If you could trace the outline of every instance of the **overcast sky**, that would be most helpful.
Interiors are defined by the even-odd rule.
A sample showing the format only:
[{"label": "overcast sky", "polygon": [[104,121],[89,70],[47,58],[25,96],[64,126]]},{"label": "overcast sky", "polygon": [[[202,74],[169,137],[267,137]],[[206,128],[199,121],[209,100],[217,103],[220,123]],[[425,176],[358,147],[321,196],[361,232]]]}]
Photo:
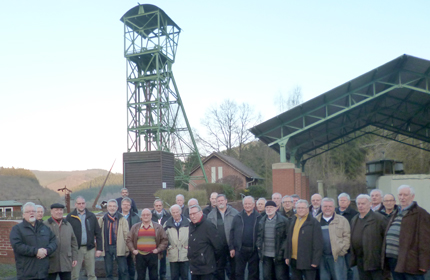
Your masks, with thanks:
[{"label": "overcast sky", "polygon": [[[165,11],[182,29],[173,72],[192,127],[201,131],[200,121],[209,105],[220,103],[227,98],[251,104],[266,120],[277,115],[274,99],[280,92],[287,94],[294,86],[301,85],[306,101],[404,54],[430,59],[430,44],[428,11],[430,3],[426,1],[267,1],[225,1],[164,1],[150,2]],[[62,1],[56,0],[24,1],[0,1],[0,166],[42,170],[82,170],[94,168],[108,169],[116,158],[114,172],[122,172],[122,153],[127,150],[126,115],[126,78],[123,39],[124,26],[119,20],[125,12],[137,5],[136,1]]]}]

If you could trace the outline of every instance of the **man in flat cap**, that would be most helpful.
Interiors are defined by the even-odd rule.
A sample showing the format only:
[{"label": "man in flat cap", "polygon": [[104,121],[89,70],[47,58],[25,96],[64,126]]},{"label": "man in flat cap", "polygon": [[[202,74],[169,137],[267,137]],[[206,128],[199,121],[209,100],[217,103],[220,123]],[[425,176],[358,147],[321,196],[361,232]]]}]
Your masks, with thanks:
[{"label": "man in flat cap", "polygon": [[70,280],[72,268],[77,265],[78,245],[77,240],[71,225],[63,216],[65,206],[59,203],[51,204],[51,217],[43,223],[51,229],[51,231],[55,234],[58,248],[49,259],[49,263],[48,280],[53,280],[57,279],[57,274],[61,280]]},{"label": "man in flat cap", "polygon": [[263,265],[263,278],[268,279],[285,280],[289,279],[289,269],[284,260],[285,243],[287,239],[287,231],[289,224],[289,220],[277,211],[278,207],[275,202],[270,200],[266,202],[265,209],[266,215],[262,217],[258,225],[256,246],[257,246],[260,262],[262,259]]}]

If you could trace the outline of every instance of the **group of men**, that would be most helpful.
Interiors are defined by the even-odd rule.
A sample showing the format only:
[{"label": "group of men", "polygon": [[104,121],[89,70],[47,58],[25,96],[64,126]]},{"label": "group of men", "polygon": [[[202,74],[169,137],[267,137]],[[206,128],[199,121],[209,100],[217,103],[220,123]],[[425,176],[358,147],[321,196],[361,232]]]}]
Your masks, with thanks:
[{"label": "group of men", "polygon": [[36,219],[36,206],[32,203],[26,203],[23,208],[24,221],[13,228],[10,237],[16,261],[18,279],[56,279],[57,275],[62,279],[79,279],[83,259],[88,279],[95,279],[95,257],[104,256],[106,279],[113,279],[113,261],[117,262],[119,280],[136,279],[145,279],[147,271],[151,280],[166,278],[166,259],[170,264],[171,279],[226,279],[245,279],[247,266],[247,279],[354,279],[351,267],[357,266],[359,279],[417,279],[421,279],[430,266],[430,215],[414,201],[414,189],[403,184],[398,190],[399,205],[396,205],[395,196],[390,194],[383,196],[381,190],[373,190],[370,195],[362,194],[356,198],[358,212],[350,207],[350,197],[345,192],[339,195],[337,208],[334,199],[315,194],[311,198],[311,205],[297,195],[282,195],[274,192],[270,201],[260,197],[256,202],[252,196],[243,197],[243,210],[239,212],[229,204],[224,194],[211,193],[210,204],[202,210],[196,198],[189,199],[187,207],[183,195],[177,195],[175,204],[166,212],[162,200],[156,198],[153,210],[144,208],[139,217],[133,200],[128,197],[128,191],[123,189],[121,198],[108,200],[107,213],[98,219],[88,210],[83,197],[76,197],[74,210],[63,219],[63,205],[56,203],[51,206],[51,218],[43,222]]}]

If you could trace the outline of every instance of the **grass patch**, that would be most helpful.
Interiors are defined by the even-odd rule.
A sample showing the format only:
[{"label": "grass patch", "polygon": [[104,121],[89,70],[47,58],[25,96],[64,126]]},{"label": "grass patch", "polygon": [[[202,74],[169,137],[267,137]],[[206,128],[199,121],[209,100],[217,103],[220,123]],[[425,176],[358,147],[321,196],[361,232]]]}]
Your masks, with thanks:
[{"label": "grass patch", "polygon": [[0,264],[0,274],[2,279],[16,276],[16,268],[15,264]]}]

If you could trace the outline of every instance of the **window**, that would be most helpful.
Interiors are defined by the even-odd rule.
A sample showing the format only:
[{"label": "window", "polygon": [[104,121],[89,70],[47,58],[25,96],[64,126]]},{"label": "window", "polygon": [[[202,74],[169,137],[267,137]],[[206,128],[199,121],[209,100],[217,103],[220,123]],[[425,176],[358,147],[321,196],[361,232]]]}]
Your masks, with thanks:
[{"label": "window", "polygon": [[211,182],[214,183],[216,182],[216,167],[211,167]]},{"label": "window", "polygon": [[4,208],[6,216],[7,217],[13,217],[13,208],[11,207],[6,207]]},{"label": "window", "polygon": [[223,175],[223,168],[222,167],[218,167],[218,179],[222,179]]}]

